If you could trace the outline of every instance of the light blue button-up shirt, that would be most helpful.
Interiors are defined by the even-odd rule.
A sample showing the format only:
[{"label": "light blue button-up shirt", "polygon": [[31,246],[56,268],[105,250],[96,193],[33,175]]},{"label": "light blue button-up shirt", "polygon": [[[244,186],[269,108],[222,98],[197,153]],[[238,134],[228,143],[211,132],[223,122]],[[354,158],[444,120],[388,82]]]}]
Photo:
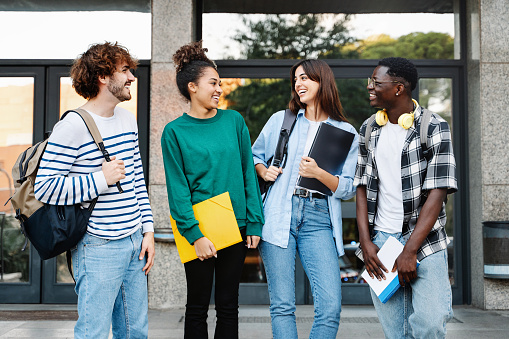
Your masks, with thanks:
[{"label": "light blue button-up shirt", "polygon": [[[300,162],[303,155],[309,127],[309,122],[304,116],[305,109],[301,109],[298,113],[294,128],[289,139],[286,166],[270,189],[264,203],[265,223],[262,230],[262,240],[287,249],[289,238],[292,210],[292,197],[298,176]],[[353,184],[357,159],[359,137],[353,126],[345,122],[340,122],[329,118],[324,122],[355,134],[351,147],[346,160],[336,173],[331,173],[339,178],[337,189],[328,199],[329,210],[338,256],[344,255],[342,231],[341,199],[347,200],[355,196],[355,188]],[[284,117],[284,111],[279,111],[271,116],[252,147],[254,161],[255,165],[261,163],[268,167],[267,162],[274,155]]]}]

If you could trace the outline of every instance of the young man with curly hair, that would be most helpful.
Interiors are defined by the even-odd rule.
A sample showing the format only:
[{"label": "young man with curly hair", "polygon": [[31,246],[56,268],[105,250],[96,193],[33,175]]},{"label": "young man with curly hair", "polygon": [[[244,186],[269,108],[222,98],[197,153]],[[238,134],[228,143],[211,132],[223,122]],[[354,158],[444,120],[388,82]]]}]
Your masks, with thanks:
[{"label": "young man with curly hair", "polygon": [[[41,202],[57,205],[68,205],[80,203],[87,207],[89,201],[97,197],[97,202],[88,223],[87,233],[72,251],[73,270],[76,283],[75,290],[78,295],[78,310],[79,318],[74,329],[74,338],[107,338],[111,327],[114,338],[148,338],[148,316],[147,281],[146,277],[154,262],[154,246],[153,219],[147,193],[139,150],[137,123],[133,114],[117,106],[121,101],[131,100],[130,87],[135,78],[131,72],[137,66],[137,62],[122,45],[107,43],[93,45],[75,61],[71,69],[71,76],[76,93],[88,100],[81,108],[89,112],[96,123],[112,162],[105,162],[79,114],[70,113],[54,127],[41,162],[35,185],[36,196]],[[121,194],[115,185],[119,180],[123,189]]]},{"label": "young man with curly hair", "polygon": [[[357,218],[361,247],[357,254],[362,256],[369,276],[385,280],[384,272],[397,271],[401,287],[384,305],[372,290],[372,298],[385,334],[386,338],[445,338],[446,322],[452,317],[452,303],[451,288],[448,276],[447,251],[448,238],[445,229],[446,220],[445,203],[447,195],[457,190],[456,169],[449,125],[444,119],[422,107],[412,97],[412,91],[416,88],[418,77],[416,68],[409,60],[402,58],[387,58],[380,61],[368,82],[370,106],[380,109],[375,120],[366,119],[360,130],[359,155],[354,183],[357,187]],[[389,236],[400,241],[405,246],[392,267],[385,267],[376,255]],[[427,124],[425,142],[421,144],[421,124]],[[365,135],[368,123],[372,126],[370,136]],[[424,116],[431,116],[429,122],[425,122]]]}]

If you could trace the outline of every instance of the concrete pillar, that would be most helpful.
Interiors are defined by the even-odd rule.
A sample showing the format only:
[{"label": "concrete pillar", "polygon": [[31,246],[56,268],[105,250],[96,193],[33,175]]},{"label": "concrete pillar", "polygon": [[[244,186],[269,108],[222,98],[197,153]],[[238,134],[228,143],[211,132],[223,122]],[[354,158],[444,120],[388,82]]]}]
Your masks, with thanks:
[{"label": "concrete pillar", "polygon": [[[156,232],[171,229],[169,218],[169,210],[160,142],[162,132],[166,124],[178,117],[190,107],[179,93],[175,80],[176,72],[172,60],[172,56],[179,47],[192,41],[195,35],[195,0],[152,0],[152,43],[151,76],[150,157],[149,163],[150,179],[149,191],[151,204],[154,215]],[[184,269],[179,259],[175,243],[156,242],[156,254],[155,263],[148,280],[149,302],[149,308],[169,308],[184,307],[186,300],[186,287]]]},{"label": "concrete pillar", "polygon": [[506,33],[509,29],[509,7],[506,0],[467,0],[467,40],[468,98],[469,169],[470,216],[472,304],[483,309],[509,309],[509,280],[485,279],[483,275],[483,250],[482,221],[509,221],[509,134],[505,125],[509,103],[506,92],[509,87],[509,37]]}]

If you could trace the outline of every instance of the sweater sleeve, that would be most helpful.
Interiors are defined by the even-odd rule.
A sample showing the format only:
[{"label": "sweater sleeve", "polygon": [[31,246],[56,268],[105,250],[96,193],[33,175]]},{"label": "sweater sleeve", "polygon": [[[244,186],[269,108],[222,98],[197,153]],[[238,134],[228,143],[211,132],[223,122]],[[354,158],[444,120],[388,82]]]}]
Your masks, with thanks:
[{"label": "sweater sleeve", "polygon": [[250,137],[248,129],[243,119],[241,119],[241,132],[240,137],[241,153],[241,157],[244,179],[244,187],[246,199],[246,209],[247,223],[246,234],[248,235],[261,236],[262,231],[262,227],[264,223],[263,210],[256,172],[254,167],[253,156],[251,148]]},{"label": "sweater sleeve", "polygon": [[175,133],[168,124],[164,130],[162,135],[161,142],[166,181],[169,205],[172,217],[176,222],[178,230],[182,236],[186,238],[191,245],[198,239],[204,236],[199,228],[199,224],[195,217],[192,207],[191,193],[184,171],[184,166],[182,153],[177,140]]},{"label": "sweater sleeve", "polygon": [[70,119],[66,119],[56,124],[48,142],[40,163],[34,187],[35,198],[44,203],[54,205],[71,205],[92,200],[108,189],[108,186],[102,170],[86,174],[68,176],[69,173],[78,156],[78,152],[82,142],[82,138],[78,137],[88,132],[85,127],[81,128],[76,120],[72,121]]},{"label": "sweater sleeve", "polygon": [[137,198],[142,218],[143,233],[150,232],[154,232],[154,224],[152,212],[146,187],[141,158],[139,150],[138,134],[136,131],[135,137],[134,160],[135,189],[135,193]]}]

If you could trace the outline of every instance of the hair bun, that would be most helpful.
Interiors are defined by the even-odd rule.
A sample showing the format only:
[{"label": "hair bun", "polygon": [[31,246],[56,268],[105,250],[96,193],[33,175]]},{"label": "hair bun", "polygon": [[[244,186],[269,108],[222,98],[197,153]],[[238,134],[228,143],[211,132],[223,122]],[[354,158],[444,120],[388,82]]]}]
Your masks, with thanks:
[{"label": "hair bun", "polygon": [[211,64],[215,66],[215,64],[207,57],[205,53],[208,52],[208,48],[202,48],[202,40],[190,43],[179,48],[172,57],[175,65],[177,73],[181,71],[185,66],[189,64],[193,61],[204,61]]}]

